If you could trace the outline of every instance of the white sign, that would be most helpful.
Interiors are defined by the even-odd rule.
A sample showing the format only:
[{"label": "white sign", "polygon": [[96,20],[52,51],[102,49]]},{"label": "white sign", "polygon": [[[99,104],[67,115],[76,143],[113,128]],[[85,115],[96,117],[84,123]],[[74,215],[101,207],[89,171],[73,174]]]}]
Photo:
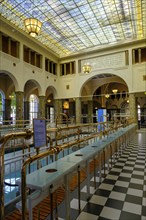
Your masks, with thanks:
[{"label": "white sign", "polygon": [[42,147],[42,146],[46,146],[47,142],[46,133],[46,120],[44,119],[33,119],[33,123],[34,137],[34,144],[35,148]]}]

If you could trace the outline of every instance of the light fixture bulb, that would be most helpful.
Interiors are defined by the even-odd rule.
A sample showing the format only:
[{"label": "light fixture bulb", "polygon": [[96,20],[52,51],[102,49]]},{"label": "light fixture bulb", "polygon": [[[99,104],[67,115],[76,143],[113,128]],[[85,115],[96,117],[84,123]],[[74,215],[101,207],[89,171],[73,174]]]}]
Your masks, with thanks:
[{"label": "light fixture bulb", "polygon": [[86,74],[88,74],[91,70],[91,65],[89,64],[84,64],[82,68],[83,72]]},{"label": "light fixture bulb", "polygon": [[111,96],[109,94],[105,94],[105,96],[107,99]]},{"label": "light fixture bulb", "polygon": [[113,89],[112,91],[115,95],[118,91],[117,89]]},{"label": "light fixture bulb", "polygon": [[28,18],[24,20],[25,27],[28,32],[30,36],[35,37],[39,34],[40,30],[41,30],[42,24],[38,19],[32,18]]}]

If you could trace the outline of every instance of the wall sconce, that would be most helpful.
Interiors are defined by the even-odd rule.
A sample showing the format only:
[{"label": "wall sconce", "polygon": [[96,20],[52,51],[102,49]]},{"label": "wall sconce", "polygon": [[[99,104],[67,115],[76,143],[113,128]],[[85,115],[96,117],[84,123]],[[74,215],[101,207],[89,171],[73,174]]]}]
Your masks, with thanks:
[{"label": "wall sconce", "polygon": [[111,96],[109,94],[105,94],[105,98],[107,98],[107,99]]},{"label": "wall sconce", "polygon": [[63,106],[64,109],[69,109],[69,102],[68,101],[64,101]]},{"label": "wall sconce", "polygon": [[24,20],[25,27],[28,32],[30,36],[34,37],[39,34],[40,30],[41,30],[42,24],[38,19],[32,18],[28,18]]},{"label": "wall sconce", "polygon": [[51,103],[51,99],[48,99],[47,102],[50,103]]},{"label": "wall sconce", "polygon": [[118,91],[117,89],[113,89],[112,91],[115,95]]},{"label": "wall sconce", "polygon": [[89,64],[84,64],[82,68],[83,72],[86,74],[90,73],[91,69],[91,65]]},{"label": "wall sconce", "polygon": [[12,99],[15,97],[13,95],[9,95],[9,98]]}]

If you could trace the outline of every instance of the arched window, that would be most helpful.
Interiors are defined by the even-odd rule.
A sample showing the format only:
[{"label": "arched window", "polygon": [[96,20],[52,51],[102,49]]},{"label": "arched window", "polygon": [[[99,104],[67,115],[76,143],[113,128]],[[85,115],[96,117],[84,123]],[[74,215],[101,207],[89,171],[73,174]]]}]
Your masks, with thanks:
[{"label": "arched window", "polygon": [[16,96],[14,92],[8,97],[11,99],[11,111],[10,115],[11,119],[11,123],[13,123],[14,124],[16,120]]},{"label": "arched window", "polygon": [[4,112],[4,105],[5,105],[4,101],[5,99],[4,94],[0,89],[0,124],[4,123],[3,122]]},{"label": "arched window", "polygon": [[29,99],[30,103],[30,114],[29,119],[30,117],[30,121],[32,124],[33,118],[37,118],[38,116],[38,105],[39,101],[37,96],[33,94],[31,94]]},{"label": "arched window", "polygon": [[126,101],[125,101],[121,103],[121,106],[120,113],[125,113],[123,114],[129,115],[129,103]]},{"label": "arched window", "polygon": [[139,104],[137,107],[138,119],[139,122],[141,119],[141,109]]}]

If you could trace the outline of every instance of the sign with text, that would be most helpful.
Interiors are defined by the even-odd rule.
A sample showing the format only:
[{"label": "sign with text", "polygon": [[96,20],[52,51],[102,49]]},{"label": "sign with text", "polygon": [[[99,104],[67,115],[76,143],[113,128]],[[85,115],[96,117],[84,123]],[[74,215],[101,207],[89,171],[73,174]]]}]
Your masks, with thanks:
[{"label": "sign with text", "polygon": [[47,142],[46,135],[46,120],[44,119],[33,119],[33,123],[34,137],[34,144],[35,148],[40,148],[38,147],[46,146]]},{"label": "sign with text", "polygon": [[[98,117],[97,121],[100,123],[101,122],[105,122],[106,121],[106,117],[107,113],[106,114],[107,110],[105,109],[98,109]],[[101,123],[100,125],[99,123],[98,128],[99,131],[103,131],[104,129],[104,127]]]}]

